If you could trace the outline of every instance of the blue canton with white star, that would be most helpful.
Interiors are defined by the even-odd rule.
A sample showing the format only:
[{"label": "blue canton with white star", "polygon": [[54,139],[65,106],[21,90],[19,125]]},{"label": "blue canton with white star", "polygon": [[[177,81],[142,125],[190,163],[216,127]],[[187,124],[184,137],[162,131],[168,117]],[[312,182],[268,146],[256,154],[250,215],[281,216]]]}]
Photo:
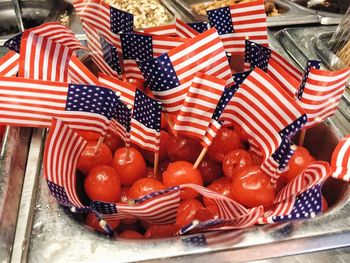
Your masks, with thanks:
[{"label": "blue canton with white star", "polygon": [[122,34],[120,35],[121,43],[122,47],[123,59],[130,59],[134,60],[143,61],[148,59],[152,59],[153,55],[152,38],[153,37],[135,33],[129,33],[127,34]]},{"label": "blue canton with white star", "polygon": [[278,168],[281,172],[282,171],[288,166],[288,163],[294,153],[294,150],[292,150],[291,145],[292,144],[290,140],[288,138],[284,137],[283,139],[282,137],[282,142],[278,148],[272,155],[271,157],[279,164]]},{"label": "blue canton with white star", "polygon": [[217,30],[219,35],[234,33],[234,29],[232,20],[231,18],[230,7],[224,7],[216,9],[215,9],[207,11],[207,12],[209,23],[211,27],[215,27]]},{"label": "blue canton with white star", "polygon": [[188,25],[195,30],[200,33],[202,33],[208,30],[208,23],[204,22],[197,22],[193,23],[187,23],[187,25]]},{"label": "blue canton with white star", "polygon": [[104,116],[109,119],[112,118],[115,111],[115,107],[118,100],[118,96],[110,89],[102,87],[91,85],[69,84],[66,106],[66,111],[79,111],[95,113],[100,114]]},{"label": "blue canton with white star", "polygon": [[110,28],[112,32],[116,34],[121,33],[132,32],[133,30],[133,25],[134,27],[133,21],[134,19],[132,14],[115,8],[114,7],[110,7],[110,19],[111,23]]},{"label": "blue canton with white star", "polygon": [[200,235],[190,236],[191,237],[182,238],[181,240],[186,246],[193,247],[193,246],[198,247],[206,247],[208,244],[206,240],[206,239],[205,235],[201,234]]},{"label": "blue canton with white star", "polygon": [[64,188],[56,184],[49,181],[47,181],[48,186],[51,193],[62,205],[69,206],[71,205],[71,203],[66,192]]},{"label": "blue canton with white star", "polygon": [[90,207],[92,210],[102,214],[114,214],[118,212],[117,209],[116,205],[114,203],[110,203],[97,201],[93,201],[90,205]]},{"label": "blue canton with white star", "polygon": [[20,46],[23,34],[24,33],[21,33],[7,40],[4,44],[4,46],[18,53],[20,53]]},{"label": "blue canton with white star", "polygon": [[256,67],[257,67],[267,72],[269,59],[269,55],[268,57],[258,46],[253,43],[250,48],[250,56],[247,58],[251,68],[253,69]]},{"label": "blue canton with white star", "polygon": [[308,77],[311,69],[313,68],[318,69],[320,69],[321,63],[321,61],[315,60],[309,60],[307,63],[306,68],[305,68],[303,77],[298,91],[297,94],[298,99],[301,100]]},{"label": "blue canton with white star", "polygon": [[135,98],[133,116],[132,118],[139,122],[145,126],[150,129],[157,130],[155,131],[160,132],[161,124],[162,103],[148,96],[139,90],[137,89],[135,93]]},{"label": "blue canton with white star", "polygon": [[146,83],[152,91],[164,91],[172,89],[178,87],[180,83],[173,66],[168,55],[165,53],[159,57],[148,60],[142,62],[138,62],[138,65],[142,73]]},{"label": "blue canton with white star", "polygon": [[321,185],[316,185],[303,193],[297,197],[291,213],[289,215],[272,217],[273,222],[285,222],[293,220],[312,218],[321,213],[322,209],[322,198]]},{"label": "blue canton with white star", "polygon": [[241,85],[251,72],[251,70],[248,71],[240,72],[233,74],[233,77],[234,85],[230,88],[236,91],[235,92],[237,91],[240,85]]},{"label": "blue canton with white star", "polygon": [[254,45],[258,47],[266,56],[270,58],[271,56],[272,51],[271,49],[261,45],[252,41],[248,40],[245,41],[247,46],[247,44],[250,45]]},{"label": "blue canton with white star", "polygon": [[115,71],[120,75],[122,74],[121,68],[118,55],[117,48],[106,40],[104,37],[100,36],[100,41],[102,49],[103,54],[103,58],[108,65]]},{"label": "blue canton with white star", "polygon": [[180,190],[179,186],[174,186],[176,187],[170,187],[163,190],[156,191],[141,197],[134,200],[135,204],[139,204],[144,202],[155,197],[160,196],[166,194],[170,192],[175,192]]},{"label": "blue canton with white star", "polygon": [[131,107],[130,110],[127,105],[123,102],[120,100],[118,100],[115,109],[115,113],[113,114],[113,118],[125,128],[127,132],[130,132],[131,124],[131,119],[132,111]]},{"label": "blue canton with white star", "polygon": [[219,121],[221,115],[227,105],[228,104],[235,93],[235,91],[231,89],[227,88],[225,88],[216,107],[212,116],[212,119]]}]

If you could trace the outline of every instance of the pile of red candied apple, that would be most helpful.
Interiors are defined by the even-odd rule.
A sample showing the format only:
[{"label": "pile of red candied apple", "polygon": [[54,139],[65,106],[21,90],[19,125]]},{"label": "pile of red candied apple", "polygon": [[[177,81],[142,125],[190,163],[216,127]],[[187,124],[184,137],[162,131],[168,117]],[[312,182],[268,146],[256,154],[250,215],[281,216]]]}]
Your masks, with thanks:
[{"label": "pile of red candied apple", "polygon": [[[99,135],[91,132],[79,132],[88,142],[78,161],[78,176],[84,177],[84,187],[87,199],[108,202],[123,202],[127,203],[131,200],[168,187],[189,183],[200,185],[233,199],[248,208],[252,208],[261,205],[265,208],[271,207],[278,191],[295,177],[315,159],[306,148],[298,146],[289,164],[289,170],[282,175],[275,186],[270,185],[270,177],[260,169],[261,160],[250,152],[245,131],[233,127],[221,128],[209,149],[207,154],[196,170],[193,165],[201,151],[202,147],[199,142],[189,137],[169,135],[170,131],[166,124],[163,124],[161,133],[158,177],[153,174],[153,152],[149,152],[134,146],[127,148],[122,146],[122,141],[116,136],[109,134],[105,137],[105,141],[96,152],[96,146]],[[180,195],[181,201],[177,213],[176,223],[171,225],[152,225],[134,218],[106,222],[118,233],[118,237],[140,239],[169,237],[181,228],[196,219],[202,221],[217,217],[218,209],[214,201],[201,197],[193,189],[182,189]],[[86,224],[99,232],[104,232],[94,214],[90,212],[86,219]],[[323,209],[327,209],[327,204],[324,199]]]}]

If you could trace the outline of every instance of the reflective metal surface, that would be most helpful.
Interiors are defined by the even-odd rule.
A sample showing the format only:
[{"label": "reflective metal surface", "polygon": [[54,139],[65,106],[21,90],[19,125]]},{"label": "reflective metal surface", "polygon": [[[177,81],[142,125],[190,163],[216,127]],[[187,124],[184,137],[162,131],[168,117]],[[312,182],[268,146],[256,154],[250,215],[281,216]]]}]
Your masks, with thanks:
[{"label": "reflective metal surface", "polygon": [[[309,10],[302,9],[297,5],[292,2],[285,0],[276,0],[276,4],[278,8],[284,11],[284,12],[277,16],[269,17],[267,19],[267,23],[269,27],[302,24],[319,23],[319,19],[317,15],[313,12]],[[203,15],[200,15],[193,11],[191,7],[193,4],[206,3],[211,2],[207,0],[174,0],[178,5],[184,9],[196,20],[203,21],[208,21],[207,16]]]},{"label": "reflective metal surface", "polygon": [[5,263],[9,260],[11,253],[14,237],[22,188],[24,175],[24,171],[27,158],[28,148],[28,144],[30,140],[31,130],[29,129],[22,129],[15,127],[7,127],[3,142],[1,147],[0,158],[0,236],[0,257]]}]

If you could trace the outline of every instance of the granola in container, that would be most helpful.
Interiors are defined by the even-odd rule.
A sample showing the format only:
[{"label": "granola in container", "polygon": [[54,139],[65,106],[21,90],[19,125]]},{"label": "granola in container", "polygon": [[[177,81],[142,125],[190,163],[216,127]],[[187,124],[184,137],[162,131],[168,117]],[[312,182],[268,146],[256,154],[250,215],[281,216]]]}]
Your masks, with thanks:
[{"label": "granola in container", "polygon": [[157,26],[169,23],[173,18],[169,11],[168,11],[164,5],[157,0],[141,0],[137,1],[129,0],[106,0],[104,1],[114,7],[133,14],[134,16],[134,25],[136,29],[138,29]]}]

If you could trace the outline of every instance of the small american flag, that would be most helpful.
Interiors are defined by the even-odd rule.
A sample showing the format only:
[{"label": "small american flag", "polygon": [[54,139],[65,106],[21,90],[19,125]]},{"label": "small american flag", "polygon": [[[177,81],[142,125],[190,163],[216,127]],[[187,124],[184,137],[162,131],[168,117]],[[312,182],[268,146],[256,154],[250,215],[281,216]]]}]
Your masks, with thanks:
[{"label": "small american flag", "polygon": [[118,52],[116,47],[111,44],[102,36],[100,36],[100,40],[103,56],[104,61],[115,71],[120,75],[122,74],[122,71],[119,58]]},{"label": "small american flag", "polygon": [[164,104],[164,110],[171,112],[179,111],[195,74],[195,73],[200,72],[225,80],[227,85],[232,84],[231,72],[222,43],[215,29],[211,29],[187,41],[183,44],[156,58],[138,63],[138,64],[147,84],[150,88],[157,99],[161,100]]},{"label": "small american flag", "polygon": [[133,32],[135,33],[127,33],[119,35],[120,39],[120,45],[116,47],[119,48],[122,52],[125,75],[128,78],[132,78],[142,80],[144,79],[137,64],[137,61],[143,61],[157,57],[182,44],[186,41],[179,37],[173,37],[153,35],[142,33]]},{"label": "small american flag", "polygon": [[68,67],[68,81],[69,83],[78,84],[99,85],[101,85],[99,81],[93,73],[80,61],[78,57],[72,55]]},{"label": "small american flag", "polygon": [[222,115],[223,120],[236,123],[248,133],[253,139],[254,145],[258,147],[262,153],[264,162],[278,149],[282,142],[281,133],[287,137],[292,133],[285,127],[292,126],[295,121],[297,122],[301,119],[306,120],[305,113],[298,103],[290,99],[289,95],[269,76],[259,68],[255,68],[243,82],[225,109]]},{"label": "small american flag", "polygon": [[299,100],[301,100],[303,94],[307,79],[308,79],[310,72],[310,71],[313,67],[315,69],[320,69],[321,65],[321,61],[317,60],[308,60],[307,64],[306,64],[300,85],[296,95]]},{"label": "small american flag", "polygon": [[57,199],[59,203],[65,206],[86,210],[89,208],[82,204],[76,191],[76,167],[79,157],[87,142],[70,128],[68,124],[59,119],[53,119],[49,134],[47,140],[45,148],[43,165],[44,175],[52,195]]},{"label": "small american flag", "polygon": [[87,45],[91,53],[91,56],[93,61],[100,71],[106,74],[113,76],[118,77],[118,72],[111,67],[106,61],[105,58],[106,56],[101,43],[101,35],[100,35],[98,30],[93,27],[93,26],[86,22],[83,22],[82,24],[87,37]]},{"label": "small american flag", "polygon": [[22,49],[21,47],[19,66],[18,76],[38,80],[42,80],[66,82],[68,81],[68,65],[72,55],[73,50],[57,42],[52,41],[40,35],[35,34],[33,31],[24,31],[21,43]]},{"label": "small american flag", "polygon": [[203,147],[207,149],[210,146],[218,131],[221,127],[221,123],[220,118],[222,113],[234,94],[236,90],[225,88],[211,118],[211,120],[204,136],[202,139],[201,143]]},{"label": "small american flag", "polygon": [[331,166],[332,171],[331,173],[332,177],[346,181],[350,181],[350,135],[347,135],[346,137],[341,140],[335,149],[332,155]]},{"label": "small american flag", "polygon": [[88,24],[91,30],[95,30],[101,33],[104,38],[106,38],[108,42],[117,47],[118,38],[117,40],[117,34],[123,32],[133,32],[133,15],[129,13],[117,9],[109,5],[101,0],[79,0],[74,2],[74,7],[82,22]]},{"label": "small american flag", "polygon": [[0,59],[0,76],[4,76],[9,77],[14,76],[16,75],[18,71],[19,59],[19,54],[11,50],[1,58]]},{"label": "small american flag", "polygon": [[120,98],[125,104],[133,106],[134,104],[134,100],[136,88],[136,86],[128,82],[122,81],[116,78],[107,75],[102,73],[99,73],[98,77],[101,84],[111,89],[116,92],[120,92],[121,94]]},{"label": "small american flag", "polygon": [[146,28],[142,31],[145,33],[154,35],[167,36],[175,36],[175,25],[174,23],[172,24],[164,25],[153,27]]},{"label": "small american flag", "polygon": [[195,74],[195,75],[183,104],[177,116],[174,126],[175,131],[188,136],[202,139],[206,133],[212,118],[214,112],[220,99],[225,87],[225,81],[199,72]]},{"label": "small american flag", "polygon": [[144,149],[156,152],[158,152],[159,148],[160,136],[161,119],[162,107],[162,103],[158,102],[158,101],[151,98],[139,90],[137,88],[135,95],[135,99],[132,119],[131,122],[131,141],[139,146]]},{"label": "small american flag", "polygon": [[329,176],[330,170],[329,162],[317,161],[310,164],[307,168],[303,170],[303,172],[296,177],[281,190],[275,199],[275,203],[278,203],[289,198],[291,196],[295,195],[295,196],[299,195],[312,187],[321,183],[325,181],[325,179]]},{"label": "small american flag", "polygon": [[209,26],[210,25],[206,22],[195,22],[193,23],[187,23],[187,25],[191,27],[195,30],[200,33],[202,33],[208,30]]},{"label": "small american flag", "polygon": [[296,200],[296,197],[297,196],[293,195],[278,203],[271,209],[264,212],[263,216],[259,218],[258,223],[261,224],[272,224],[276,218],[276,217],[281,216],[285,216],[289,215],[292,211]]},{"label": "small american flag", "polygon": [[232,54],[241,54],[244,52],[245,40],[247,37],[251,40],[268,47],[268,38],[266,18],[264,3],[265,2],[261,0],[249,3],[236,4],[229,7],[225,7],[207,11],[210,26],[217,29],[225,47],[226,51]]},{"label": "small american flag", "polygon": [[182,243],[184,244],[186,248],[194,249],[192,248],[195,247],[211,248],[220,247],[220,248],[227,247],[231,247],[243,239],[242,232],[240,231],[217,231],[213,232],[209,232],[205,234],[200,234],[192,235],[188,237],[185,237],[181,238]]},{"label": "small american flag", "polygon": [[302,75],[301,71],[292,65],[285,59],[279,54],[275,51],[251,41],[246,40],[245,45],[245,69],[259,67],[265,71],[282,87],[294,98],[299,86],[301,81]]},{"label": "small american flag", "polygon": [[73,128],[86,130],[90,130],[101,133],[105,132],[114,113],[113,106],[118,99],[112,90],[97,86],[85,85],[79,85],[64,83],[41,81],[10,77],[0,77],[0,85],[1,89],[0,94],[0,123],[9,125],[47,128],[51,126],[52,118],[60,118],[69,124]]},{"label": "small american flag", "polygon": [[152,224],[170,224],[175,223],[177,210],[180,202],[180,188],[177,186],[154,192],[143,197],[136,199],[132,204],[110,203],[105,203],[96,201],[91,203],[91,209],[96,212],[101,214],[101,217],[108,220],[120,219],[134,217]]},{"label": "small american flag", "polygon": [[130,147],[130,137],[131,121],[132,109],[130,105],[126,105],[126,104],[119,100],[118,100],[115,107],[115,114],[114,112],[113,117],[111,120],[108,130],[118,136],[124,140],[126,147]]},{"label": "small american flag", "polygon": [[[267,222],[270,223],[279,223],[297,220],[310,218],[314,218],[314,217],[322,212],[322,193],[321,188],[322,184],[320,184],[312,187],[307,190],[296,197],[291,208],[291,212],[286,215],[273,215],[269,216],[263,220],[260,220],[261,223]],[[289,205],[291,204],[286,204]]]},{"label": "small american flag", "polygon": [[328,71],[311,68],[307,74],[306,80],[303,80],[298,96],[300,100],[300,104],[306,112],[308,119],[308,121],[305,128],[310,128],[318,124],[335,113],[346,87],[346,84],[350,75],[350,68],[337,71]]},{"label": "small american flag", "polygon": [[185,38],[192,38],[199,34],[199,32],[194,29],[190,26],[188,25],[184,22],[177,18],[176,17],[175,26],[175,33],[178,37]]}]

